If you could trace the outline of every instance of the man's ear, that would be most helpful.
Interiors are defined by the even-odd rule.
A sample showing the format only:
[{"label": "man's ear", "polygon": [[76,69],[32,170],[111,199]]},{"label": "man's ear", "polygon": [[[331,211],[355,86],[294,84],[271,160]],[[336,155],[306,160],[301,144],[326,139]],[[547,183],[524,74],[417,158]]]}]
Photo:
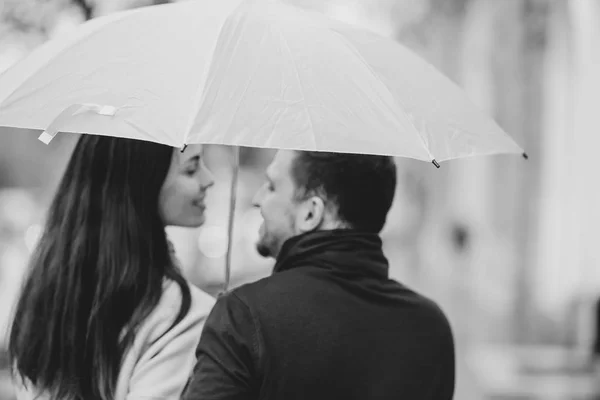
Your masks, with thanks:
[{"label": "man's ear", "polygon": [[319,196],[313,196],[303,201],[301,205],[301,210],[297,215],[296,228],[302,233],[313,231],[319,228],[323,223],[325,219],[326,208],[325,203]]}]

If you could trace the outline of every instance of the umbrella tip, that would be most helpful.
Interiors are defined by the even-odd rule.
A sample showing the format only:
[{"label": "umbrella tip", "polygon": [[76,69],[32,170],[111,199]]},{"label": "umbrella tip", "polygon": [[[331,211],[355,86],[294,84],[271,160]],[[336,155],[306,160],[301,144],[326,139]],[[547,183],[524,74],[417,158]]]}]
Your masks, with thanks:
[{"label": "umbrella tip", "polygon": [[523,152],[522,155],[525,160],[528,160],[529,158],[530,157],[526,154],[528,153]]},{"label": "umbrella tip", "polygon": [[182,153],[186,150],[187,146],[187,144],[183,144],[185,145],[181,148],[181,153]]},{"label": "umbrella tip", "polygon": [[440,164],[434,159],[433,158],[432,162],[435,167],[439,169],[440,168]]}]

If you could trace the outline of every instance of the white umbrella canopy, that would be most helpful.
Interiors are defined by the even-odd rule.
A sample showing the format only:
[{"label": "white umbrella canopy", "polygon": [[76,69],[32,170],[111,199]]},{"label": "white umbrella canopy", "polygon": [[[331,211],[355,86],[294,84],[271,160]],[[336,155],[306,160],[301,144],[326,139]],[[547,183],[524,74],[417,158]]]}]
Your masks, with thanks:
[{"label": "white umbrella canopy", "polygon": [[[472,104],[461,89],[429,64],[399,43],[317,13],[266,0],[190,0],[185,2],[140,8],[97,18],[83,24],[73,33],[51,40],[0,75],[0,126],[45,130],[39,139],[48,144],[58,131],[139,139],[180,147],[194,143],[286,149],[389,155],[432,162],[438,167],[440,162],[456,158],[503,153],[525,154],[510,136]],[[238,166],[236,162],[233,176],[225,286],[226,291],[230,280],[231,241]]]},{"label": "white umbrella canopy", "polygon": [[523,153],[522,149],[490,118],[473,105],[459,87],[405,47],[391,40],[313,12],[270,1],[250,0],[192,0],[184,2],[140,8],[95,19],[82,25],[75,33],[48,42],[0,76],[0,126],[46,130],[42,138],[46,143],[59,131],[105,135],[147,140],[179,147],[194,143],[389,155],[438,162],[456,158],[499,153]]}]

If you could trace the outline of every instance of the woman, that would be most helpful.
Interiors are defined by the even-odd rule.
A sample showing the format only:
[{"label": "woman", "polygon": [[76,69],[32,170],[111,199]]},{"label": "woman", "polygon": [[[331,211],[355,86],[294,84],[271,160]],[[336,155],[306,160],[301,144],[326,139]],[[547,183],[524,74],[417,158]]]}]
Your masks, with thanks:
[{"label": "woman", "polygon": [[214,299],[186,282],[172,256],[164,226],[199,227],[205,220],[205,195],[214,180],[202,161],[202,146],[190,145],[183,151],[155,143],[82,134],[76,146],[48,213],[46,227],[31,261],[31,269],[18,303],[10,337],[9,352],[17,383],[18,399],[86,400],[157,399],[179,399],[195,362],[195,351],[205,319],[214,304]]}]

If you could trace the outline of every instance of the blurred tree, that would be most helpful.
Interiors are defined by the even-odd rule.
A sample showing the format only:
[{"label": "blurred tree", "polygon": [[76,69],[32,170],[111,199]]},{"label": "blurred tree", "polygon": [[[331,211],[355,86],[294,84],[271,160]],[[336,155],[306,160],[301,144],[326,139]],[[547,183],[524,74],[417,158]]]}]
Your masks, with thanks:
[{"label": "blurred tree", "polygon": [[[498,3],[495,24],[496,30],[493,59],[493,68],[495,84],[495,111],[498,122],[533,155],[539,155],[542,138],[541,125],[544,100],[543,83],[544,58],[546,49],[547,24],[551,3],[544,0],[520,0]],[[535,241],[539,202],[540,157],[532,157],[527,164],[527,168],[522,168],[522,160],[517,159],[503,160],[498,157],[494,180],[498,183],[495,187],[495,227],[500,236],[509,240],[516,256],[516,272],[513,283],[516,291],[514,306],[515,328],[512,338],[519,343],[528,343],[536,338],[536,322],[537,314],[531,299],[533,279],[532,262],[532,245]]]},{"label": "blurred tree", "polygon": [[114,11],[138,7],[168,3],[171,1],[167,0],[120,0],[118,1],[110,0],[4,0],[1,8],[0,6],[0,24],[4,30],[21,32],[22,33],[39,32],[43,34],[47,34],[59,18],[61,13],[70,12],[78,12],[81,16],[83,20],[88,20],[96,16],[97,11],[107,7]]},{"label": "blurred tree", "polygon": [[94,6],[90,1],[86,0],[72,0],[74,4],[75,4],[82,10],[85,20],[88,20],[92,18],[94,13]]}]

